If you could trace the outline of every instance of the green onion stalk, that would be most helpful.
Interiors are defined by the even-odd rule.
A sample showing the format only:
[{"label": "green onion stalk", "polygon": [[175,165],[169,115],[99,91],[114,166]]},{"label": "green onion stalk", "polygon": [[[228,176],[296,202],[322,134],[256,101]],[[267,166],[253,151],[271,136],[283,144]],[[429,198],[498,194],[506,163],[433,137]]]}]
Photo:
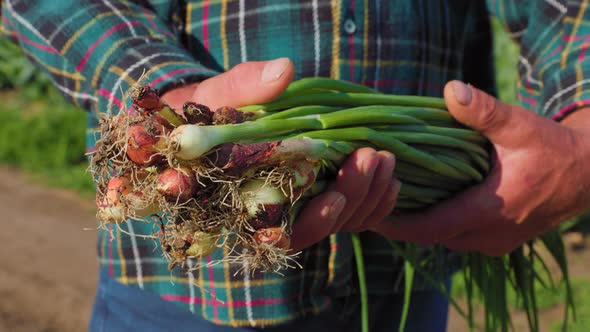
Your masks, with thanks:
[{"label": "green onion stalk", "polygon": [[[230,249],[229,261],[249,260],[248,267],[276,270],[297,265],[296,254],[289,252],[291,228],[305,202],[322,192],[345,160],[356,148],[367,147],[389,151],[396,156],[396,169],[393,174],[402,184],[395,212],[408,212],[426,209],[484,180],[491,168],[491,145],[481,134],[458,123],[447,110],[443,99],[430,97],[387,95],[357,84],[324,78],[310,78],[293,82],[279,98],[269,103],[211,111],[206,106],[189,103],[174,113],[148,90],[136,95],[135,105],[142,112],[131,116],[123,112],[111,119],[103,119],[97,153],[93,157],[92,169],[100,192],[109,193],[110,201],[99,195],[99,215],[109,211],[126,211],[138,219],[147,214],[112,207],[132,191],[136,197],[149,197],[149,201],[136,206],[158,206],[159,238],[166,255],[176,266],[193,257],[201,257],[222,246]],[[405,301],[409,305],[413,276],[419,275],[443,292],[473,327],[480,327],[487,331],[507,331],[511,325],[507,297],[508,289],[513,289],[523,304],[532,331],[538,331],[538,309],[534,292],[537,284],[554,285],[539,267],[546,266],[537,249],[542,242],[558,264],[567,287],[567,309],[573,307],[563,246],[558,233],[554,230],[539,241],[528,243],[505,257],[493,258],[474,253],[462,254],[462,272],[468,293],[468,306],[466,312],[451,298],[443,283],[426,269],[415,245],[392,242],[392,249],[406,258],[405,274],[406,284]],[[358,235],[352,235],[362,301],[362,330],[367,331],[370,325],[361,244]],[[147,195],[135,190],[107,189],[108,180],[125,174],[130,188],[148,188],[154,184],[158,187]],[[480,296],[485,310],[483,327],[473,319],[473,299]],[[409,306],[405,306],[400,331],[404,328]],[[122,221],[125,216],[117,215],[116,221]],[[566,323],[571,311],[566,311]]]}]

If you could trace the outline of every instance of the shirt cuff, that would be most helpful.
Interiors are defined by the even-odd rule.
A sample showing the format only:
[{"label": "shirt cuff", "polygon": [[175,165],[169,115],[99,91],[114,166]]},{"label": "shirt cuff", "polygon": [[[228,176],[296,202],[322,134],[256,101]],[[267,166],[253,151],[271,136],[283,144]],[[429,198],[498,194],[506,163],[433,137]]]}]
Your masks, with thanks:
[{"label": "shirt cuff", "polygon": [[590,106],[590,70],[582,70],[571,68],[567,68],[561,71],[551,79],[545,81],[541,90],[542,92],[539,99],[539,103],[536,107],[541,115],[556,121],[561,121],[568,115],[582,108]]}]

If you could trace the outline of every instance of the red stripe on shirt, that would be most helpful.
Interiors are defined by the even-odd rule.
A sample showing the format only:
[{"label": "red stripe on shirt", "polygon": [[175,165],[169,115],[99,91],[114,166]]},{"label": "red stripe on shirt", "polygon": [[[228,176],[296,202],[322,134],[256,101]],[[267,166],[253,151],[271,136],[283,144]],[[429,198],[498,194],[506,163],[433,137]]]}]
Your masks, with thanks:
[{"label": "red stripe on shirt", "polygon": [[89,47],[79,64],[77,65],[76,70],[81,71],[88,61],[93,52],[100,43],[101,43],[107,38],[114,33],[126,27],[130,27],[134,26],[141,25],[141,22],[137,21],[133,21],[128,23],[127,22],[118,24],[118,25],[112,27],[108,30],[97,40]]},{"label": "red stripe on shirt", "polygon": [[120,108],[122,107],[122,102],[114,95],[109,91],[101,88],[102,89],[97,89],[98,94],[106,98],[111,101],[117,106]]},{"label": "red stripe on shirt", "polygon": [[54,54],[58,54],[58,52],[52,47],[47,46],[36,42],[31,40],[20,34],[16,32],[12,31],[11,30],[10,35],[13,37],[24,42],[25,43],[33,46],[38,49],[42,50],[46,52]]},{"label": "red stripe on shirt", "polygon": [[150,83],[150,87],[154,86],[160,82],[170,77],[187,72],[202,72],[203,70],[204,69],[196,68],[183,68],[185,69],[180,69],[167,73],[156,79]]},{"label": "red stripe on shirt", "polygon": [[172,38],[176,38],[176,36],[172,33],[168,31],[164,30],[158,28],[153,17],[153,14],[146,9],[145,7],[141,7],[141,9],[150,22],[151,25],[156,31]]}]

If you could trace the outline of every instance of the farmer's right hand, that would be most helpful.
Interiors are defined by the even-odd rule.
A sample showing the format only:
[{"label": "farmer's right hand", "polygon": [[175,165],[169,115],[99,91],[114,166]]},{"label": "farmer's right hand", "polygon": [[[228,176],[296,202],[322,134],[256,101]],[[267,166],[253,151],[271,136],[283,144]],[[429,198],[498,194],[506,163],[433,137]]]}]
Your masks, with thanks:
[{"label": "farmer's right hand", "polygon": [[[292,250],[298,251],[317,243],[331,234],[343,231],[363,231],[378,223],[393,209],[400,186],[399,182],[391,179],[395,162],[393,155],[387,152],[365,148],[357,151],[351,155],[342,167],[336,179],[327,192],[314,197],[302,211],[293,228],[292,241]],[[294,67],[291,61],[285,57],[271,61],[249,62],[240,64],[226,72],[198,83],[184,86],[171,90],[162,95],[163,100],[174,109],[181,109],[183,104],[188,101],[204,104],[213,110],[223,106],[239,107],[244,105],[264,103],[271,101],[280,95],[293,79]]]},{"label": "farmer's right hand", "polygon": [[353,153],[341,167],[334,182],[330,185],[327,191],[312,199],[301,212],[293,227],[291,246],[295,252],[313,245],[331,234],[342,232],[360,232],[370,229],[388,216],[394,208],[401,185],[401,183],[392,177],[395,165],[395,157],[388,151],[376,151],[370,148],[361,148]]}]

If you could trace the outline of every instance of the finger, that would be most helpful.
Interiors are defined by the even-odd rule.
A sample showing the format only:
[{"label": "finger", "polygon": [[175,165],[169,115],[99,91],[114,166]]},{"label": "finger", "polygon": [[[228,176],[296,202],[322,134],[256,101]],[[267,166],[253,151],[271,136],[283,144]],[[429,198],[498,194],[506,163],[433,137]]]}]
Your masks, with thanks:
[{"label": "finger", "polygon": [[395,207],[396,202],[401,188],[401,182],[394,178],[390,183],[387,190],[382,199],[378,207],[367,217],[365,222],[360,229],[355,231],[358,232],[372,229],[379,224],[386,221],[387,217],[391,214]]},{"label": "finger", "polygon": [[447,83],[444,89],[444,93],[445,101],[450,113],[460,122],[483,133],[487,137],[494,143],[502,145],[517,145],[527,140],[535,131],[538,127],[537,123],[543,120],[532,112],[526,110],[522,108],[506,104],[478,89],[471,86],[466,85],[460,81],[452,81]]},{"label": "finger", "polygon": [[294,224],[292,230],[292,237],[291,246],[294,252],[304,249],[318,242],[330,234],[346,203],[345,196],[337,192],[330,191],[319,195],[307,203],[306,207],[302,210]]},{"label": "finger", "polygon": [[383,204],[382,200],[384,195],[389,188],[392,181],[395,160],[394,155],[387,151],[379,151],[377,154],[380,158],[368,193],[362,203],[362,208],[357,209],[346,224],[341,229],[341,231],[351,231],[357,229],[365,220],[378,206]]},{"label": "finger", "polygon": [[374,229],[389,239],[427,244],[440,243],[476,228],[485,227],[492,224],[497,220],[505,219],[501,214],[504,206],[504,200],[495,194],[497,180],[496,176],[492,176],[482,183],[474,186],[457,195],[453,198],[416,213],[409,213],[387,217],[391,221],[378,224]]},{"label": "finger", "polygon": [[370,148],[361,148],[353,153],[342,166],[338,173],[335,183],[331,186],[331,190],[339,192],[345,196],[347,203],[338,220],[332,232],[337,232],[345,224],[349,221],[351,217],[363,202],[368,193],[377,167],[379,163],[379,158],[376,151]]},{"label": "finger", "polygon": [[193,96],[193,101],[209,106],[212,110],[222,106],[228,106],[237,107],[252,104],[264,103],[272,100],[279,96],[291,81],[294,75],[294,67],[292,62],[287,58],[280,58],[272,61],[252,62],[247,62],[239,64],[228,71],[219,75],[206,80],[199,84]]}]

